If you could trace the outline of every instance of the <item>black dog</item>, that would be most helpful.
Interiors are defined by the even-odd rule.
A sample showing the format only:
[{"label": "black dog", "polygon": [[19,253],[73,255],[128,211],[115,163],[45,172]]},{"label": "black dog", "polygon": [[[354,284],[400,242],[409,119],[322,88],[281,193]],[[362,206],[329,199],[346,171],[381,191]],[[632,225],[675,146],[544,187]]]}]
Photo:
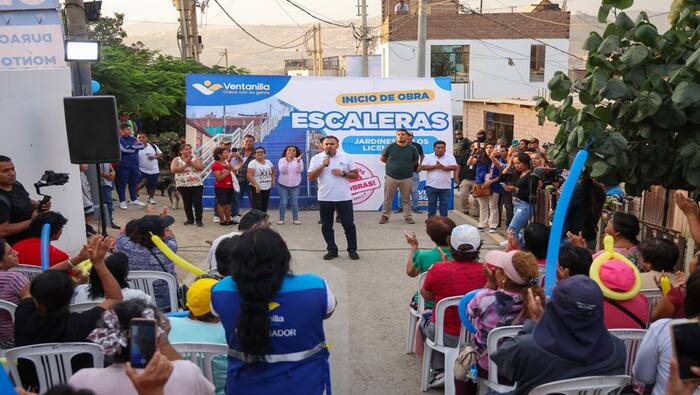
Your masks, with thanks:
[{"label": "black dog", "polygon": [[173,184],[173,179],[168,177],[165,177],[159,181],[158,184],[157,189],[161,192],[161,196],[165,197],[165,193],[168,189],[171,184]]},{"label": "black dog", "polygon": [[159,181],[157,189],[161,192],[161,196],[165,196],[166,191],[171,204],[171,209],[178,209],[180,201],[180,195],[174,183],[172,178],[168,177],[164,177],[161,181]]}]

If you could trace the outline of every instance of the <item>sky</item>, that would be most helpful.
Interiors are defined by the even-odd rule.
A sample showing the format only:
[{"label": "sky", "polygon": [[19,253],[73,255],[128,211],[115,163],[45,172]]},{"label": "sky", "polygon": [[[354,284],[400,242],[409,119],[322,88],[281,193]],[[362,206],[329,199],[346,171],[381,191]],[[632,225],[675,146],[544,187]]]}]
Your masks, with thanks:
[{"label": "sky", "polygon": [[[303,24],[315,22],[315,20],[285,0],[217,0],[242,25],[264,24],[269,25],[294,24]],[[115,12],[125,13],[125,24],[140,22],[177,23],[178,14],[170,0],[104,0],[102,6],[103,15],[111,16]],[[320,15],[333,20],[347,20],[357,18],[357,5],[360,0],[292,0],[296,3]],[[231,25],[232,23],[219,7],[214,0],[209,0],[209,7],[202,16],[202,21],[212,25]],[[506,12],[510,10],[510,6],[521,6],[536,3],[536,0],[483,0],[485,11]],[[601,2],[597,0],[567,0],[567,6],[570,11],[577,11],[595,15]],[[669,11],[671,0],[636,0],[633,9],[642,9],[659,12]],[[380,17],[381,0],[367,0],[369,17]],[[473,8],[479,8],[479,0],[462,0],[462,3]]]}]

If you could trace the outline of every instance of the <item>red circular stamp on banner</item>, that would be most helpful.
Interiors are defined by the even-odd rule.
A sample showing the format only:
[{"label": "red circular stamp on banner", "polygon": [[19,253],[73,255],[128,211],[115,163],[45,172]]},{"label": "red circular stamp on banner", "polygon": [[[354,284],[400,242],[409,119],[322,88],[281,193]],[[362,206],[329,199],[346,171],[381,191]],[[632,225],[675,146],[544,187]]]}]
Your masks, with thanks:
[{"label": "red circular stamp on banner", "polygon": [[361,163],[355,162],[355,167],[359,173],[359,178],[350,181],[350,187],[352,195],[353,204],[359,204],[364,202],[370,198],[374,192],[376,190],[381,188],[381,183],[379,178],[372,173],[370,169]]}]

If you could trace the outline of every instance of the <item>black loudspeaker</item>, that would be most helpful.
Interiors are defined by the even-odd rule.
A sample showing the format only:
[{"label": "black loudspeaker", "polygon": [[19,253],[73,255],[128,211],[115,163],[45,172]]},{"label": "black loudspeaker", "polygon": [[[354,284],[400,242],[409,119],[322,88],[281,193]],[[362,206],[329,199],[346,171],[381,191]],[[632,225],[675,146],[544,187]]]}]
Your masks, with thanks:
[{"label": "black loudspeaker", "polygon": [[118,162],[121,158],[119,142],[119,131],[115,96],[86,96],[82,97],[64,97],[64,110],[71,163],[76,164],[99,163],[109,163]]}]

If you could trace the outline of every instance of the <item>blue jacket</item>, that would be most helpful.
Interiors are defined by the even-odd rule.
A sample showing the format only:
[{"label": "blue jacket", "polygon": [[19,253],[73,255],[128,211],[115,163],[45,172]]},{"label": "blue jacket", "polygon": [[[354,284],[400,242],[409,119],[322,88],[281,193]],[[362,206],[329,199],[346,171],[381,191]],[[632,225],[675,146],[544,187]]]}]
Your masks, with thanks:
[{"label": "blue jacket", "polygon": [[[326,283],[319,275],[308,274],[289,275],[284,278],[280,289],[269,304],[269,313],[270,344],[266,362],[248,363],[241,359],[240,348],[236,334],[236,328],[242,307],[242,298],[238,291],[235,281],[229,276],[220,281],[212,288],[211,303],[213,309],[220,318],[228,340],[229,351],[226,395],[263,395],[274,394],[297,395],[312,395],[331,394],[330,372],[323,323],[328,305]],[[292,356],[307,353],[303,358]]]},{"label": "blue jacket", "polygon": [[123,168],[139,167],[138,151],[144,148],[143,144],[139,142],[136,138],[132,136],[128,137],[121,136],[119,141],[120,143],[120,148],[122,157],[120,161],[117,166]]},{"label": "blue jacket", "polygon": [[[501,170],[497,167],[491,162],[487,163],[477,162],[476,169],[476,173],[475,184],[484,184],[487,173],[493,172],[491,178],[492,179],[497,177],[501,174]],[[503,193],[504,191],[499,182],[491,184],[491,191],[494,193]]]}]

